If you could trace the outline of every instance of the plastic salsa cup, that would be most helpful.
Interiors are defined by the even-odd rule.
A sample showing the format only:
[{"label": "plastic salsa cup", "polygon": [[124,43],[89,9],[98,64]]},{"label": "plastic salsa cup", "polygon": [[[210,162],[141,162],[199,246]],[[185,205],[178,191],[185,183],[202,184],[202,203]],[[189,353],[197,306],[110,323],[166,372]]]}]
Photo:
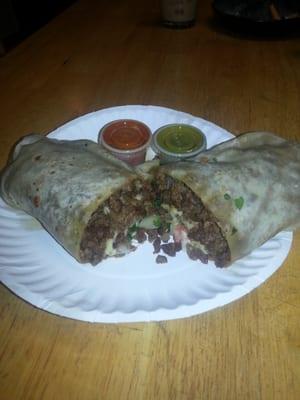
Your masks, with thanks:
[{"label": "plastic salsa cup", "polygon": [[150,144],[152,135],[151,131],[147,125],[139,121],[131,119],[121,119],[112,121],[103,126],[99,133],[98,142],[108,151],[121,160],[131,165],[137,165],[144,162],[147,148]]},{"label": "plastic salsa cup", "polygon": [[203,132],[199,129],[191,125],[183,124],[170,124],[161,127],[154,132],[151,145],[152,148],[161,160],[170,161],[176,161],[194,157],[206,149],[206,138]]}]

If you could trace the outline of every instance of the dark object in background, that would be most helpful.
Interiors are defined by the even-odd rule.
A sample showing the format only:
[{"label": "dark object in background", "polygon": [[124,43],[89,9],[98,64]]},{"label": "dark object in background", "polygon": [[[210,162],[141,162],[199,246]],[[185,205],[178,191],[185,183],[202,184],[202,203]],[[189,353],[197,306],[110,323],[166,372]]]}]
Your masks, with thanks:
[{"label": "dark object in background", "polygon": [[162,21],[163,25],[169,28],[176,29],[182,29],[191,27],[196,23],[197,0],[160,0],[161,6]]},{"label": "dark object in background", "polygon": [[213,0],[213,7],[219,23],[230,31],[258,36],[282,36],[292,34],[300,34],[300,0]]},{"label": "dark object in background", "polygon": [[40,1],[34,0],[0,0],[0,42],[5,52],[10,50],[27,37],[39,29],[77,0],[44,0]]}]

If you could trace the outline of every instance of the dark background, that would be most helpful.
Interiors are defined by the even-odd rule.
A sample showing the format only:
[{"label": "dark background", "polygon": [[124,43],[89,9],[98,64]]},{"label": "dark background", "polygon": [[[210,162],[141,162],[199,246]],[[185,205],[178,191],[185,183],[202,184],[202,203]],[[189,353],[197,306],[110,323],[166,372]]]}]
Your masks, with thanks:
[{"label": "dark background", "polygon": [[10,50],[31,34],[39,29],[57,15],[62,12],[71,5],[77,1],[75,0],[4,0],[0,0],[0,53],[4,54]]}]

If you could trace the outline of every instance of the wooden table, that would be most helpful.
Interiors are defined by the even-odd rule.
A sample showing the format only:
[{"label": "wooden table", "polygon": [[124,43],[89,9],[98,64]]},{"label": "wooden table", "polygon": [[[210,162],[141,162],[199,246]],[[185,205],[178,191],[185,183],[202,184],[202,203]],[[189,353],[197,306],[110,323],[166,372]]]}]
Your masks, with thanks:
[{"label": "wooden table", "polygon": [[[159,24],[159,2],[81,0],[0,60],[0,98],[1,110],[0,160],[3,167],[10,148],[19,137],[30,132],[47,133],[65,122],[85,113],[106,107],[128,104],[145,104],[160,105],[184,111],[208,119],[236,134],[252,130],[267,130],[289,139],[300,139],[300,43],[298,39],[282,40],[253,40],[225,34],[211,24],[212,11],[208,0],[200,2],[196,27],[184,31],[168,30]],[[295,234],[290,255],[280,269],[265,283],[245,297],[222,308],[191,318],[166,322],[111,325],[84,323],[52,315],[33,307],[17,297],[4,287],[0,286],[0,398],[4,400],[63,399],[202,399],[206,400],[237,399],[290,400],[300,398],[300,269],[300,232]]]}]

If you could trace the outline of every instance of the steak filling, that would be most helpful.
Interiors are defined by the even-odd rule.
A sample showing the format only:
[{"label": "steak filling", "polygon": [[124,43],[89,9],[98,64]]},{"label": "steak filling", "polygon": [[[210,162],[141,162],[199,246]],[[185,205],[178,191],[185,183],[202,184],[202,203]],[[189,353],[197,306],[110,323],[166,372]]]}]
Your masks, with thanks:
[{"label": "steak filling", "polygon": [[[226,240],[216,219],[204,205],[199,197],[183,183],[174,179],[167,175],[159,174],[154,182],[135,180],[109,197],[92,215],[84,232],[80,248],[82,261],[96,265],[102,260],[110,256],[122,256],[137,248],[131,244],[132,239],[142,244],[146,239],[153,244],[154,254],[162,253],[173,258],[179,250],[185,249],[190,259],[199,260],[203,263],[207,263],[209,259],[213,260],[217,267],[224,267],[230,262],[230,251]],[[140,222],[154,215],[154,226],[144,226]],[[157,258],[158,263],[166,262],[166,256]]]},{"label": "steak filling", "polygon": [[139,220],[154,212],[154,202],[156,195],[151,184],[147,181],[142,181],[137,179],[132,182],[126,187],[119,190],[108,198],[91,216],[87,226],[84,232],[80,247],[82,262],[88,262],[95,265],[109,256],[121,256],[136,249],[131,244],[131,237],[129,233],[129,228]]},{"label": "steak filling", "polygon": [[226,240],[216,219],[208,209],[204,205],[199,197],[183,183],[174,179],[167,175],[159,175],[157,182],[157,194],[159,192],[161,207],[167,210],[172,219],[172,231],[176,243],[180,242],[185,248],[189,257],[194,260],[199,260],[205,263],[210,259],[214,261],[217,267],[224,267],[230,262],[230,250]]}]

